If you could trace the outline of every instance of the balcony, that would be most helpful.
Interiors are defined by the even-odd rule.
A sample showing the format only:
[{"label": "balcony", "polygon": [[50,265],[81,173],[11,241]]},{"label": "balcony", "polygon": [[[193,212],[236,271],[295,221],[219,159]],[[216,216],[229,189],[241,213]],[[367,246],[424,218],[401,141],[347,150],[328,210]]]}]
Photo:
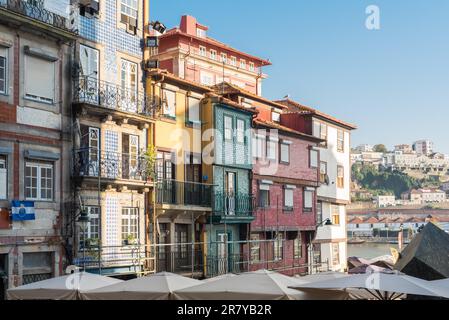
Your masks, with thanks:
[{"label": "balcony", "polygon": [[255,219],[253,215],[254,205],[254,197],[250,194],[245,194],[239,193],[234,195],[223,193],[215,193],[213,199],[213,213],[210,218],[213,223],[249,223]]},{"label": "balcony", "polygon": [[157,203],[161,204],[178,206],[180,209],[187,206],[192,207],[211,208],[212,198],[212,193],[213,185],[193,182],[170,180],[162,180],[157,183],[156,187]]},{"label": "balcony", "polygon": [[129,184],[142,185],[147,185],[149,180],[146,157],[136,154],[129,154],[100,150],[93,148],[82,148],[84,149],[75,150],[73,156],[72,176],[76,178],[85,179],[91,178],[95,180],[100,179],[103,183]]},{"label": "balcony", "polygon": [[62,36],[74,39],[75,33],[69,24],[68,19],[53,12],[49,11],[43,7],[43,3],[39,3],[39,1],[15,0],[0,0],[0,12],[1,20],[9,21],[16,24],[18,23],[27,24],[35,28],[39,28],[52,33],[57,33]]},{"label": "balcony", "polygon": [[111,115],[139,122],[147,122],[156,116],[157,105],[152,98],[147,98],[145,94],[137,92],[136,90],[118,85],[114,83],[103,81],[95,77],[85,76],[81,76],[74,79],[74,92],[73,103],[77,105],[85,106],[88,112],[104,115]]}]

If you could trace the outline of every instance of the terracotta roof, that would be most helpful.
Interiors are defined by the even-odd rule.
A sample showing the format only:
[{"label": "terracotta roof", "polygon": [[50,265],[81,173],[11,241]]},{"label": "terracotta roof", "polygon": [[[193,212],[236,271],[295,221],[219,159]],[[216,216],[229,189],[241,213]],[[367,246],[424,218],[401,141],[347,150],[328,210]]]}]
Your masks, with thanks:
[{"label": "terracotta roof", "polygon": [[237,109],[255,114],[259,113],[259,111],[257,109],[253,108],[247,108],[231,100],[225,98],[212,92],[210,92],[206,94],[206,96],[214,100],[214,102],[226,104],[226,105],[231,106]]},{"label": "terracotta roof", "polygon": [[296,108],[298,110],[295,112],[305,115],[316,115],[343,126],[348,128],[352,130],[357,128],[358,127],[354,125],[343,121],[322,112],[313,108],[303,105],[297,102],[287,98],[288,99],[279,100],[275,100],[275,102],[286,105],[290,105]]},{"label": "terracotta roof", "polygon": [[353,224],[362,224],[363,222],[363,221],[360,217],[356,217],[354,218],[349,221],[348,222],[348,223]]},{"label": "terracotta roof", "polygon": [[371,217],[367,219],[363,222],[366,223],[378,223],[379,221],[378,219],[374,217]]},{"label": "terracotta roof", "polygon": [[[284,105],[265,98],[261,96],[259,96],[248,91],[233,84],[226,82],[222,82],[222,83],[212,86],[212,87],[217,93],[224,94],[239,94],[260,102],[262,102],[275,107],[282,109],[287,109],[288,107]],[[223,87],[225,87],[224,91]]]},{"label": "terracotta roof", "polygon": [[220,47],[225,50],[232,51],[238,54],[246,57],[252,60],[258,61],[262,66],[266,66],[271,65],[271,62],[265,59],[260,58],[241,51],[236,49],[217,40],[209,37],[203,38],[204,37],[199,37],[195,35],[188,34],[182,31],[178,28],[172,28],[158,38],[163,39],[175,35],[180,35],[186,37],[195,39],[199,41]]},{"label": "terracotta roof", "polygon": [[289,128],[280,124],[274,122],[261,119],[255,119],[254,122],[256,125],[268,127],[280,130],[286,132],[294,134],[309,140],[311,140],[318,143],[324,141],[324,140],[315,137]]},{"label": "terracotta roof", "polygon": [[148,71],[148,75],[153,76],[162,76],[175,82],[194,87],[198,89],[200,89],[206,92],[212,92],[212,90],[210,87],[202,85],[196,82],[189,80],[184,79],[177,76],[171,73],[166,70],[160,69],[149,69]]},{"label": "terracotta roof", "polygon": [[404,221],[410,223],[417,222],[424,222],[424,218],[412,217],[412,218],[407,219]]}]

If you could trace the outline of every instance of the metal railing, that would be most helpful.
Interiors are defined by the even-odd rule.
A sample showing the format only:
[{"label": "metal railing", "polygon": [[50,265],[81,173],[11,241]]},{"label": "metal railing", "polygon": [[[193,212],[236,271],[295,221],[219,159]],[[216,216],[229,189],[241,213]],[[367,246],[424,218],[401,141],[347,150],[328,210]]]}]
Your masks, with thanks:
[{"label": "metal railing", "polygon": [[192,250],[190,245],[175,245],[174,247],[170,246],[159,247],[157,250],[156,259],[157,271],[160,272],[164,271],[169,272],[181,274],[201,273],[202,275],[204,266],[203,259],[203,252],[200,250]]},{"label": "metal railing", "polygon": [[146,181],[149,179],[148,174],[147,161],[145,157],[138,154],[128,154],[101,150],[94,148],[84,148],[73,151],[73,158],[72,175],[76,177],[98,177],[99,173],[102,178],[111,179],[122,179],[129,180]]},{"label": "metal railing", "polygon": [[155,117],[156,115],[158,103],[156,103],[156,99],[153,99],[140,92],[136,89],[125,87],[106,81],[100,80],[96,77],[88,76],[79,76],[74,78],[74,93],[73,102],[78,103],[84,103],[120,111],[137,114],[150,117]]},{"label": "metal railing", "polygon": [[44,8],[42,2],[36,0],[32,1],[28,0],[0,0],[0,7],[6,8],[6,9],[11,11],[28,17],[69,32],[74,32],[70,27],[66,18],[50,11]]},{"label": "metal railing", "polygon": [[160,204],[187,205],[192,205],[202,207],[211,207],[211,202],[213,185],[207,184],[184,181],[168,180],[161,180],[157,182],[157,202]]},{"label": "metal railing", "polygon": [[252,216],[255,205],[255,199],[253,195],[240,193],[235,194],[231,194],[219,192],[214,194],[213,199],[214,199],[213,214],[223,216],[241,216],[245,217],[248,216]]}]

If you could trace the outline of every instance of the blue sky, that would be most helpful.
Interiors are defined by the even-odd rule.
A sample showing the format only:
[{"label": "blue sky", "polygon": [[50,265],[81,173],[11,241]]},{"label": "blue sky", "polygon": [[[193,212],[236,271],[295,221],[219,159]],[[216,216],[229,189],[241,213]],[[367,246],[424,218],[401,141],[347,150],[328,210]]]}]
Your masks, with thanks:
[{"label": "blue sky", "polygon": [[[424,138],[433,140],[438,151],[449,153],[449,136],[446,132],[449,121],[449,1],[445,0],[339,0],[230,0],[226,1],[206,0],[151,0],[150,11],[152,21],[158,19],[169,27],[178,26],[181,14],[195,15],[200,23],[209,26],[209,35],[241,50],[271,60],[273,65],[263,69],[269,76],[263,87],[263,96],[273,99],[281,98],[288,94],[294,99],[357,125],[359,129],[353,133],[352,144],[369,143],[384,143],[389,147],[399,143],[408,143]],[[365,28],[366,7],[373,4],[380,8],[380,30],[371,31]]]}]

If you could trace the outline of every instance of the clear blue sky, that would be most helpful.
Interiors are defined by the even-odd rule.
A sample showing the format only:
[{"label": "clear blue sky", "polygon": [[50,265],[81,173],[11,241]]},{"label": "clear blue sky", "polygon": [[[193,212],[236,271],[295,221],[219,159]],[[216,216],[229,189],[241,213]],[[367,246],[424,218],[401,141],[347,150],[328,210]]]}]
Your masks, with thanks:
[{"label": "clear blue sky", "polygon": [[[169,27],[178,26],[181,14],[195,15],[200,22],[210,27],[209,35],[241,50],[271,60],[273,65],[263,69],[270,77],[264,82],[263,93],[267,98],[276,99],[288,94],[296,100],[358,125],[359,129],[353,133],[352,144],[369,143],[384,143],[389,147],[399,143],[410,143],[415,140],[425,138],[433,140],[438,151],[449,153],[449,32],[449,0],[443,0],[339,0],[231,0],[227,1],[207,0],[151,0],[150,11],[152,21],[158,19]],[[365,29],[365,8],[372,3],[380,7],[381,29],[376,31]]]}]

